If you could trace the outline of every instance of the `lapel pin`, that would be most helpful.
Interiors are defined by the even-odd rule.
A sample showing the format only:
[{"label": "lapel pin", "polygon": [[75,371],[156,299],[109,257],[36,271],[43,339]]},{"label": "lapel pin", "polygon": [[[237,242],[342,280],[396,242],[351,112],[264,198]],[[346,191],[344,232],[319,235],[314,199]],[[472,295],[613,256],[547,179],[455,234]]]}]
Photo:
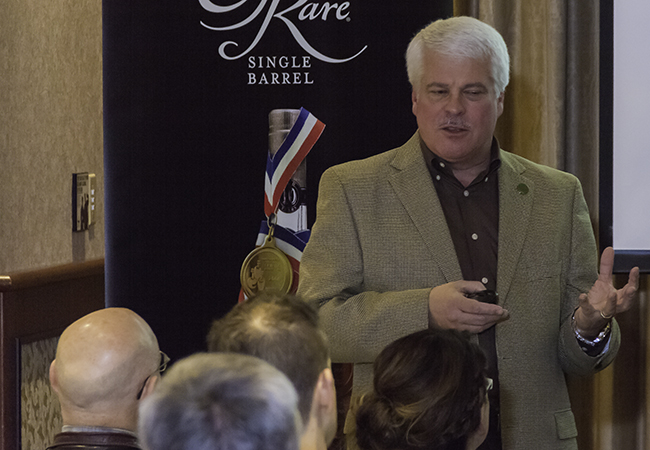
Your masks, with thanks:
[{"label": "lapel pin", "polygon": [[520,183],[516,188],[518,193],[522,195],[526,195],[529,191],[529,187],[525,184],[524,183]]}]

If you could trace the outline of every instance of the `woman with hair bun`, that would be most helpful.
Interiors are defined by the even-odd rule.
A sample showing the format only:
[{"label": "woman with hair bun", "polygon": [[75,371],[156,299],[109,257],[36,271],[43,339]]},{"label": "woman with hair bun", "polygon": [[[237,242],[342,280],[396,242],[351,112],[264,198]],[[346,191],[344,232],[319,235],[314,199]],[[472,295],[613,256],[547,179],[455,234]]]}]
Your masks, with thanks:
[{"label": "woman with hair bun", "polygon": [[356,436],[360,450],[476,450],[485,439],[489,426],[489,403],[486,395],[493,381],[486,377],[486,358],[478,346],[470,342],[468,334],[452,330],[428,329],[404,337],[388,345],[378,356],[374,364],[374,387],[372,392],[362,397],[356,416]]}]

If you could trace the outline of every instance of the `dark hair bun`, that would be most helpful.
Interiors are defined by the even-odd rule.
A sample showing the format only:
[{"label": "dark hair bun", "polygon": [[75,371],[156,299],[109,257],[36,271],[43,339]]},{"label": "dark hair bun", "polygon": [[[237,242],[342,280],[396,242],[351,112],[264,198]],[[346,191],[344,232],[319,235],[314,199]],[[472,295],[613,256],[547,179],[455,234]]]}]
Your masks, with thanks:
[{"label": "dark hair bun", "polygon": [[421,331],[397,340],[381,351],[374,364],[374,389],[361,400],[356,416],[358,445],[363,450],[414,450],[418,449],[437,450],[464,450],[469,437],[480,425],[482,408],[485,403],[486,358],[478,346],[470,342],[467,335],[450,330],[431,329]]}]

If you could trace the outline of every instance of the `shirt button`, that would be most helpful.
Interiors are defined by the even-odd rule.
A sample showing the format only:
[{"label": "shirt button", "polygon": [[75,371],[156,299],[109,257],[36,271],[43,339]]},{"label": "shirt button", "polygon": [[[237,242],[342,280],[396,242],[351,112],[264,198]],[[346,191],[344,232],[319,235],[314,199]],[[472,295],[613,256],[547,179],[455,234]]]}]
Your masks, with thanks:
[{"label": "shirt button", "polygon": [[476,241],[478,239],[478,235],[475,233],[474,232],[471,236],[472,239]]},{"label": "shirt button", "polygon": [[439,163],[440,167],[444,168],[445,166],[446,165],[442,162]]},{"label": "shirt button", "polygon": [[488,177],[486,176],[484,180],[486,182],[488,182]]},{"label": "shirt button", "polygon": [[436,180],[439,181],[440,181],[441,178],[440,175],[436,175]]},{"label": "shirt button", "polygon": [[483,277],[481,281],[483,284],[487,284],[488,282],[488,281],[487,277]]},{"label": "shirt button", "polygon": [[467,190],[466,189],[463,193],[465,197],[468,197],[469,195],[469,191]]}]

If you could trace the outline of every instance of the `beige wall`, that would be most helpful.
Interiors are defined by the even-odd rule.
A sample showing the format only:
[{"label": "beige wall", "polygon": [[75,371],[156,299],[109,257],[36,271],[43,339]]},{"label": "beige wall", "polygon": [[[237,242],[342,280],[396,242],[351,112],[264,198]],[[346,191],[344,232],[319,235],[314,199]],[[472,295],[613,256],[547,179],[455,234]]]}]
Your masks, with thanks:
[{"label": "beige wall", "polygon": [[[102,57],[101,0],[1,0],[0,5],[0,274],[104,257],[102,109]],[[97,222],[89,231],[73,233],[71,215],[71,181],[73,172],[91,172],[96,174],[99,188]]]}]

